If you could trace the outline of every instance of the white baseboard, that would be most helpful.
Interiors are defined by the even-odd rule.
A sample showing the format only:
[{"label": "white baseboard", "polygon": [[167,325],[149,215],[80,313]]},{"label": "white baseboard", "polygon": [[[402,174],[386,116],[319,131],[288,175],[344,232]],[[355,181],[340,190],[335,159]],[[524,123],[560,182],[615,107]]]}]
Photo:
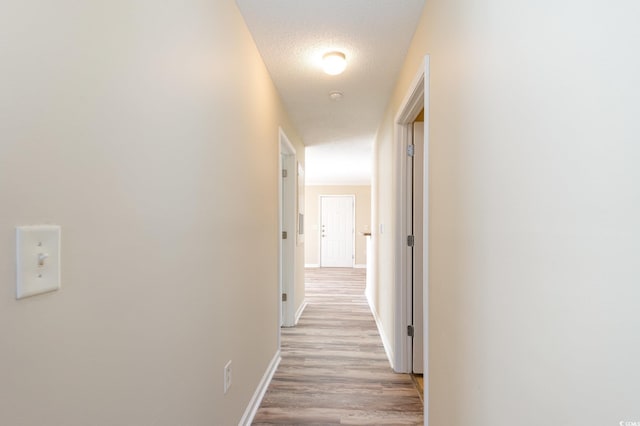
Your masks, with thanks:
[{"label": "white baseboard", "polygon": [[302,315],[304,310],[307,306],[307,303],[305,299],[297,311],[295,315],[295,317],[294,324],[297,325],[301,316]]},{"label": "white baseboard", "polygon": [[242,418],[238,424],[244,426],[250,426],[261,404],[262,400],[275,373],[281,360],[281,355],[280,350],[278,350],[271,361],[249,403]]},{"label": "white baseboard", "polygon": [[321,266],[318,264],[305,264],[305,268],[318,268]]},{"label": "white baseboard", "polygon": [[395,370],[393,360],[395,359],[393,349],[387,336],[386,335],[380,319],[378,314],[371,299],[369,294],[367,294],[367,300],[371,311],[376,323],[378,330],[380,336],[391,368]]},{"label": "white baseboard", "polygon": [[365,264],[354,264],[354,268],[361,269],[365,269],[367,265]]}]

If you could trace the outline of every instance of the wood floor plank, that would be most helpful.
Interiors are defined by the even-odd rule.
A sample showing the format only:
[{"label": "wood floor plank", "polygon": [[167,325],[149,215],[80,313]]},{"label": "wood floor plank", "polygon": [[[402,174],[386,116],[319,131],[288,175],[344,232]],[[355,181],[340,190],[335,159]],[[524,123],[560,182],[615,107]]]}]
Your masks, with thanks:
[{"label": "wood floor plank", "polygon": [[308,305],[296,327],[282,329],[282,361],[270,385],[254,420],[255,425],[423,425],[423,404],[414,383],[409,375],[394,373],[390,367],[381,342],[376,325],[364,296],[365,270],[344,268],[317,268],[306,270],[306,296]]}]

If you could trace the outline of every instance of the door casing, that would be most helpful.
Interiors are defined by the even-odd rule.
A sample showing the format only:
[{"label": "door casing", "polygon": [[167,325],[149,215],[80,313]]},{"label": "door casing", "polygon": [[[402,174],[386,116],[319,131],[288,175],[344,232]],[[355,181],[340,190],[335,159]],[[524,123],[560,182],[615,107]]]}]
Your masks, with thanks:
[{"label": "door casing", "polygon": [[397,217],[395,228],[396,237],[395,254],[395,329],[393,369],[397,372],[410,373],[412,368],[412,340],[407,331],[412,322],[413,299],[408,258],[410,254],[407,238],[409,228],[408,213],[407,153],[407,148],[412,140],[412,124],[424,108],[424,145],[423,168],[424,172],[423,185],[423,259],[423,308],[424,366],[425,382],[428,382],[428,334],[429,242],[429,87],[429,56],[426,56],[401,105],[395,119],[395,128],[396,150],[394,155],[396,167],[396,197],[395,202]]}]

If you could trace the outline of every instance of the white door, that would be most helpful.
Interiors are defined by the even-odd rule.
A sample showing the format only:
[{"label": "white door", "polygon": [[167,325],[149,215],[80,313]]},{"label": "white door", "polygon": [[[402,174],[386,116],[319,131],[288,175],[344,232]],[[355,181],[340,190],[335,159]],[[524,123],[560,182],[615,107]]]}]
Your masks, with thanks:
[{"label": "white door", "polygon": [[[286,196],[287,196],[286,191],[284,173],[280,177],[280,192],[281,196],[280,215],[280,237],[285,228],[287,203]],[[283,272],[286,267],[287,263],[284,257],[283,245],[280,241],[280,262],[281,260],[280,268],[279,291],[279,295],[285,293],[283,283]],[[280,313],[279,324],[282,328],[284,324],[284,312],[286,308],[286,302],[280,297]],[[285,170],[286,164],[286,157],[282,152],[280,155],[280,170]]]},{"label": "white door", "polygon": [[321,240],[320,267],[353,267],[354,263],[354,196],[320,196],[321,210]]},{"label": "white door", "polygon": [[424,247],[423,234],[424,170],[424,122],[414,122],[413,127],[413,135],[414,153],[413,162],[412,205],[412,232],[414,239],[412,266],[412,317],[414,329],[413,344],[413,373],[422,374],[424,370],[424,338],[423,315],[423,259]]},{"label": "white door", "polygon": [[294,326],[295,318],[295,313],[292,301],[295,300],[295,244],[296,192],[296,179],[295,167],[296,161],[295,150],[284,133],[280,130],[280,162],[282,173],[279,178],[279,205],[280,232],[278,236],[280,252],[280,263],[279,267],[280,289],[278,296],[278,302],[280,309],[280,325],[287,327]]}]

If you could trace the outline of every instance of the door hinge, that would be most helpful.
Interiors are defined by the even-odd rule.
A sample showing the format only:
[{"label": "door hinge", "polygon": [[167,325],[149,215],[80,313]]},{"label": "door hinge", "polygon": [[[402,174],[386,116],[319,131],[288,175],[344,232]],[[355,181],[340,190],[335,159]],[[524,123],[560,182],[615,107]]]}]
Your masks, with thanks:
[{"label": "door hinge", "polygon": [[415,333],[414,325],[408,325],[407,329],[407,333],[409,337],[414,337],[414,331]]},{"label": "door hinge", "polygon": [[285,302],[287,301],[287,295],[286,293],[282,293],[282,301]]},{"label": "door hinge", "polygon": [[407,155],[410,157],[414,157],[415,153],[415,145],[413,144],[411,144],[407,146]]},{"label": "door hinge", "polygon": [[415,238],[414,235],[409,235],[407,238],[407,245],[410,247],[414,247],[415,242]]},{"label": "door hinge", "polygon": [[288,176],[288,171],[285,169],[283,169],[282,172],[282,177],[285,178]]},{"label": "door hinge", "polygon": [[282,231],[282,239],[287,239],[287,231]]}]

